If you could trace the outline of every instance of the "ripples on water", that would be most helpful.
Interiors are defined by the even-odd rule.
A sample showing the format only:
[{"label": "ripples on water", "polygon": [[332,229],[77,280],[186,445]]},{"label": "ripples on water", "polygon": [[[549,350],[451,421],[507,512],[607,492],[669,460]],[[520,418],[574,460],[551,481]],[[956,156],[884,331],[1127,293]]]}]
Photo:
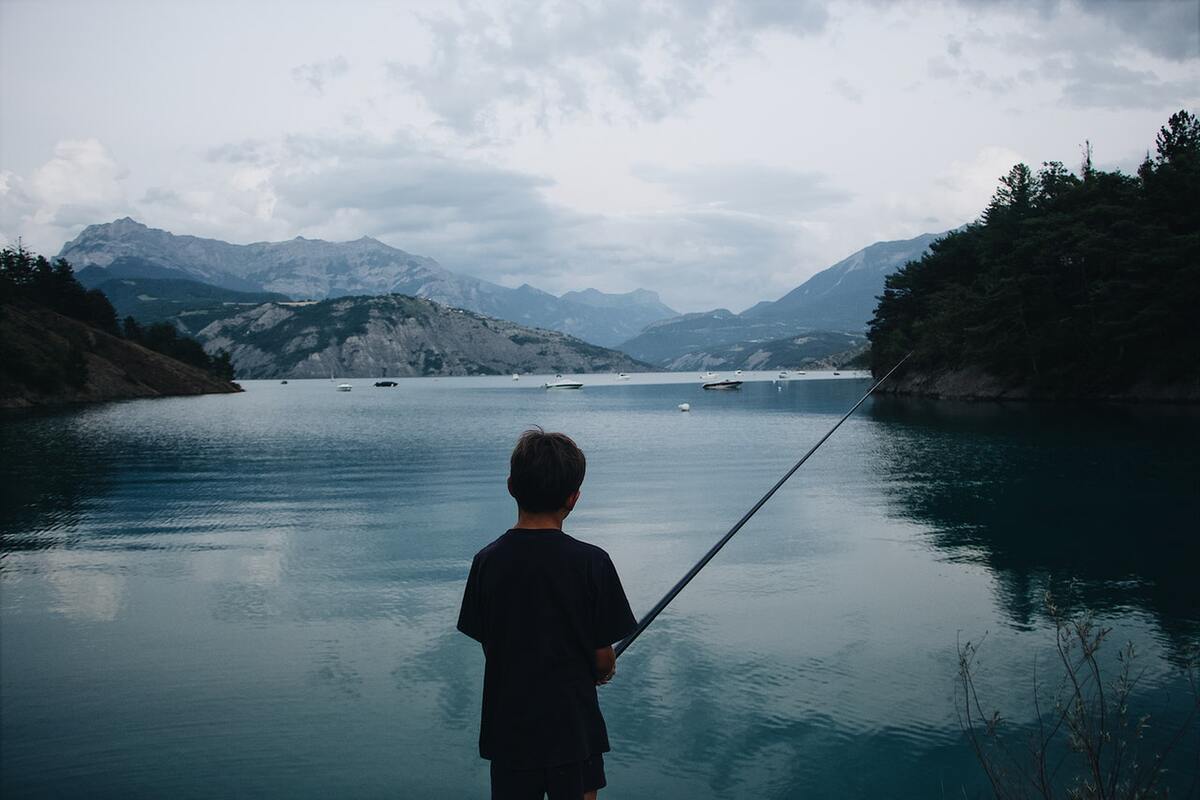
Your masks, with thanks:
[{"label": "ripples on water", "polygon": [[[402,381],[399,388],[336,393],[327,381],[249,382],[243,395],[129,402],[60,413],[6,417],[2,423],[0,594],[0,786],[6,795],[483,796],[488,782],[475,748],[482,666],[479,649],[452,629],[470,555],[509,526],[514,515],[503,481],[512,440],[529,423],[571,432],[590,457],[583,499],[567,530],[610,550],[637,611],[648,607],[866,388],[862,381],[753,382],[738,393],[702,393],[693,382],[648,385],[641,377],[625,385],[592,385],[577,393],[549,393],[496,379]],[[623,657],[618,678],[602,695],[616,751],[609,757],[610,797],[954,796],[981,791],[981,776],[959,733],[953,702],[956,638],[987,635],[982,683],[1014,721],[1028,720],[1029,668],[1053,641],[1038,598],[1049,588],[1072,609],[1093,609],[1147,653],[1144,702],[1169,718],[1183,697],[1174,669],[1200,628],[1194,537],[1200,502],[1196,415],[1188,411],[946,404],[876,398],[838,433]]]}]

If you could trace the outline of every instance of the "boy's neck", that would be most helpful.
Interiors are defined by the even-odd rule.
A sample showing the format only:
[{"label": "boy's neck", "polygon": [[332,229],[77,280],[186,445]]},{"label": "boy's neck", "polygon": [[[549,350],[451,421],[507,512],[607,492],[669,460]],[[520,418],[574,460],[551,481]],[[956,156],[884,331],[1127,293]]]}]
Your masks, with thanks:
[{"label": "boy's neck", "polygon": [[535,530],[561,530],[563,521],[567,515],[564,511],[548,512],[527,512],[519,509],[515,528]]}]

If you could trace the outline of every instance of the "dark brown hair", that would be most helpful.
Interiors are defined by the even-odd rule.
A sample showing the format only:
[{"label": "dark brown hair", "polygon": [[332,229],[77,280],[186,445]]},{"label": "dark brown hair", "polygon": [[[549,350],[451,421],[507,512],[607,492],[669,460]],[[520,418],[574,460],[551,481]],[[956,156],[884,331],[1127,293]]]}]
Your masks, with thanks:
[{"label": "dark brown hair", "polygon": [[565,507],[568,498],[579,489],[584,479],[586,468],[586,457],[571,438],[562,433],[547,432],[537,427],[526,431],[521,435],[511,455],[509,485],[510,491],[522,510],[533,513],[555,511]]}]

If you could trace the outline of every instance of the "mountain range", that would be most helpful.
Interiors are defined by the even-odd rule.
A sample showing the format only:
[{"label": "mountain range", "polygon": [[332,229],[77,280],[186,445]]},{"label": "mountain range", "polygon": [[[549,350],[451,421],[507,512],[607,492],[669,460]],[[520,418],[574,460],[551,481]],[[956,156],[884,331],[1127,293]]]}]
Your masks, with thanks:
[{"label": "mountain range", "polygon": [[606,294],[593,289],[556,296],[526,284],[514,289],[447,270],[432,258],[411,254],[367,236],[350,242],[331,242],[300,237],[285,242],[264,242],[242,245],[211,239],[176,234],[149,227],[127,217],[108,223],[89,226],[58,253],[81,271],[89,267],[108,268],[124,259],[135,259],[145,268],[157,268],[158,274],[146,277],[191,279],[234,291],[278,293],[296,299],[324,299],[356,295],[405,294],[527,325],[561,331],[597,344],[612,345],[634,336],[650,322],[677,315],[653,291],[639,290],[625,294]]},{"label": "mountain range", "polygon": [[387,377],[434,375],[481,375],[513,373],[575,373],[632,371],[649,367],[625,354],[599,347],[556,331],[534,329],[418,298],[395,295],[342,297],[318,302],[266,303],[211,323],[197,334],[208,352],[228,351],[240,378]]},{"label": "mountain range", "polygon": [[[622,351],[665,369],[691,369],[697,367],[771,368],[801,364],[777,360],[797,356],[817,358],[860,346],[886,276],[911,260],[921,258],[942,234],[924,234],[913,239],[874,243],[822,271],[776,301],[763,301],[738,315],[724,308],[681,315],[649,324],[640,334],[616,346]],[[819,352],[821,341],[836,349]],[[802,345],[788,346],[798,338],[807,339]]]}]

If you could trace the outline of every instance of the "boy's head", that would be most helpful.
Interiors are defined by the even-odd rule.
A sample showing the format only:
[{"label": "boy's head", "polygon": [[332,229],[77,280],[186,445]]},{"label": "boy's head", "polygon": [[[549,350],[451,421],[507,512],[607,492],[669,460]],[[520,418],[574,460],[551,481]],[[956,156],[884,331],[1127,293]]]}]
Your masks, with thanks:
[{"label": "boy's head", "polygon": [[554,512],[565,509],[569,511],[573,505],[585,475],[586,461],[584,454],[570,438],[564,434],[535,428],[524,432],[519,439],[511,455],[508,488],[521,510],[529,513]]}]

